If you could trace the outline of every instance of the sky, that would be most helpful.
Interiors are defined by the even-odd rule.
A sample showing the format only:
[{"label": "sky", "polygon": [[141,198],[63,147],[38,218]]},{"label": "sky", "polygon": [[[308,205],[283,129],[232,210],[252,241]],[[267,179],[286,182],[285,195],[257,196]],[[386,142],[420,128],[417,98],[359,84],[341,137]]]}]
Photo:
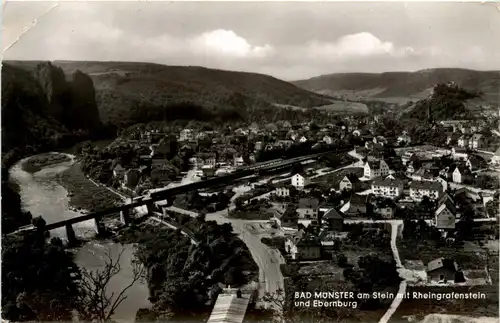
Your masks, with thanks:
[{"label": "sky", "polygon": [[440,3],[419,2],[363,3],[313,2],[301,3],[253,2],[55,2],[7,2],[2,14],[2,34],[3,60],[80,60],[153,62],[169,65],[197,65],[206,67],[268,74],[286,80],[298,80],[331,73],[360,72],[414,71],[428,68],[457,67],[484,70],[500,70],[500,9],[491,4],[450,2]]}]

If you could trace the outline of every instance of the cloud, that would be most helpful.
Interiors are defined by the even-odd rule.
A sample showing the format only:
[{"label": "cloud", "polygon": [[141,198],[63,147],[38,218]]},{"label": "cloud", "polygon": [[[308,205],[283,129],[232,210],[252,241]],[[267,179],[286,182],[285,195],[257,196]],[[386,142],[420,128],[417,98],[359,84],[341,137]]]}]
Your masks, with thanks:
[{"label": "cloud", "polygon": [[384,55],[393,56],[402,56],[413,53],[414,49],[410,47],[398,48],[391,42],[381,40],[372,34],[367,32],[362,32],[360,33],[345,35],[339,38],[334,42],[324,42],[312,41],[308,43],[306,52],[308,56],[321,58],[324,59],[344,59],[364,57]]},{"label": "cloud", "polygon": [[241,58],[252,57],[264,57],[273,51],[271,45],[258,46],[249,44],[246,39],[237,35],[233,30],[218,29],[212,31],[206,32],[188,41],[188,46],[195,52],[218,54],[226,56]]}]

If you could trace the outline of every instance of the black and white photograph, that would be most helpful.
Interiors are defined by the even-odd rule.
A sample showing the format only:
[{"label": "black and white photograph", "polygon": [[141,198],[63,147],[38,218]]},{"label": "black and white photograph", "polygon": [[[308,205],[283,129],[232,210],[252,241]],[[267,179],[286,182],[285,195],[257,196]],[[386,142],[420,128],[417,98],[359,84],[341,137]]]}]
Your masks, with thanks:
[{"label": "black and white photograph", "polygon": [[1,126],[1,322],[146,323],[499,323],[500,125],[500,4],[495,2],[190,1],[2,1]]}]

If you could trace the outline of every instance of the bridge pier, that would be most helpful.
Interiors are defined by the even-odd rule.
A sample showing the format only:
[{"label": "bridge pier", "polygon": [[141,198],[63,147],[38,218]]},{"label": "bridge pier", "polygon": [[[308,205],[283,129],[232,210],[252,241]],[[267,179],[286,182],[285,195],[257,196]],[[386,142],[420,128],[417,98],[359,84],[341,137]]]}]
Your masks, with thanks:
[{"label": "bridge pier", "polygon": [[120,221],[123,225],[127,226],[130,222],[130,209],[125,209],[120,211]]},{"label": "bridge pier", "polygon": [[105,233],[105,227],[103,223],[101,218],[96,217],[95,219],[94,217],[94,221],[95,225],[94,228],[98,236],[99,235],[104,235]]},{"label": "bridge pier", "polygon": [[148,216],[150,216],[154,215],[154,202],[151,200],[147,202],[146,205]]},{"label": "bridge pier", "polygon": [[68,225],[65,225],[67,241],[68,241],[68,245],[72,246],[77,244],[78,242],[75,232],[71,224],[66,224]]}]

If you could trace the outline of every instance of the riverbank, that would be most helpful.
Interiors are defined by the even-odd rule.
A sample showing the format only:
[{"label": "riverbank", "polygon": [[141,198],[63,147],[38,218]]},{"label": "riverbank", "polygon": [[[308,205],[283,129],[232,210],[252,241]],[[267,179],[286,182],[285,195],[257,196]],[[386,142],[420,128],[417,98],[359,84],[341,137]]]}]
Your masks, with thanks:
[{"label": "riverbank", "polygon": [[57,175],[57,180],[68,192],[69,204],[72,209],[80,211],[84,210],[92,212],[111,207],[115,205],[121,204],[121,200],[119,196],[113,193],[104,187],[96,185],[86,177],[80,167],[78,162],[72,165],[67,169]]},{"label": "riverbank", "polygon": [[36,155],[29,158],[22,163],[22,169],[29,173],[35,173],[39,171],[48,166],[65,162],[69,162],[72,160],[71,156],[67,154],[53,153],[43,153],[45,154]]}]

